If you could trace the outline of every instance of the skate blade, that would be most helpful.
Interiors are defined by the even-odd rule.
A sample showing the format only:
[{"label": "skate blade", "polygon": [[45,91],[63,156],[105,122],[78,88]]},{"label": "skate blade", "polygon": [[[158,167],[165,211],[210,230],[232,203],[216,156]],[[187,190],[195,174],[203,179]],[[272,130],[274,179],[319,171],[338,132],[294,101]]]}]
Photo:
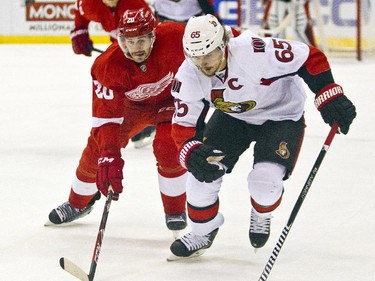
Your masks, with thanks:
[{"label": "skate blade", "polygon": [[52,222],[48,220],[44,225],[44,227],[62,227],[77,226],[81,224],[82,223],[78,223],[75,221],[67,222],[59,224],[52,223]]},{"label": "skate blade", "polygon": [[178,230],[172,230],[172,232],[174,240],[177,240],[179,237],[180,231]]},{"label": "skate blade", "polygon": [[72,225],[72,222],[67,222],[59,224],[56,224],[48,220],[44,225],[46,227],[62,227],[70,225]]},{"label": "skate blade", "polygon": [[55,224],[48,220],[48,222],[47,220],[44,224],[45,227],[52,226],[60,226],[57,224]]},{"label": "skate blade", "polygon": [[139,149],[147,146],[152,144],[156,133],[154,131],[151,135],[141,140],[134,142],[134,147],[137,149]]},{"label": "skate blade", "polygon": [[198,257],[204,254],[205,250],[206,249],[202,249],[187,257],[183,257],[177,256],[173,254],[168,257],[167,260],[169,262],[184,260],[187,260]]}]

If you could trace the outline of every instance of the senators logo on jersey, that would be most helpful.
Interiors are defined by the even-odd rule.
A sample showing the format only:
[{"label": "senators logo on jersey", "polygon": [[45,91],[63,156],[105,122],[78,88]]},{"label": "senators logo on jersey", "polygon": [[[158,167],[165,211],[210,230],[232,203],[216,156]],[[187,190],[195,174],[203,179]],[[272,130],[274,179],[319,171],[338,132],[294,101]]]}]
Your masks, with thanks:
[{"label": "senators logo on jersey", "polygon": [[251,110],[252,109],[256,106],[256,102],[254,101],[246,101],[237,103],[233,102],[227,102],[223,100],[225,99],[219,98],[218,98],[213,102],[216,108],[226,113],[240,113]]},{"label": "senators logo on jersey", "polygon": [[280,157],[284,159],[288,159],[290,156],[290,152],[288,148],[287,147],[287,143],[285,142],[281,142],[279,145],[279,149],[275,151]]},{"label": "senators logo on jersey", "polygon": [[253,37],[252,38],[252,44],[254,53],[262,52],[263,53],[265,52],[265,48],[266,44],[261,38]]},{"label": "senators logo on jersey", "polygon": [[224,90],[222,89],[211,90],[211,100],[215,107],[220,110],[226,113],[240,113],[251,110],[256,106],[256,101],[251,100],[247,101],[239,102],[234,102],[224,101],[223,94]]}]

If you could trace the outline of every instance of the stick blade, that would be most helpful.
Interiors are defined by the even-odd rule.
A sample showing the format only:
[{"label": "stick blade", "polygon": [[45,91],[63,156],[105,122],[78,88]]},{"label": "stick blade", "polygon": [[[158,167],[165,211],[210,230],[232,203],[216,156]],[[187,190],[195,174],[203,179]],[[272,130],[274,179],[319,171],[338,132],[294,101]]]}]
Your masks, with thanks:
[{"label": "stick blade", "polygon": [[77,278],[82,281],[90,281],[89,276],[79,267],[68,259],[63,257],[61,257],[59,262],[61,267],[66,271]]}]

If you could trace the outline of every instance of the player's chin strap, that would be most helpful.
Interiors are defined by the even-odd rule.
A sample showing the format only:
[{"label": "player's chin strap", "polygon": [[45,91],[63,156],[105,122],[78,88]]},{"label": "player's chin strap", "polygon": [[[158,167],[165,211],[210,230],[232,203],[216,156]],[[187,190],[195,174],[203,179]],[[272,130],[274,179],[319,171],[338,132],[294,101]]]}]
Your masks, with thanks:
[{"label": "player's chin strap", "polygon": [[222,52],[223,55],[222,56],[220,63],[218,67],[215,71],[216,72],[223,70],[226,67],[227,63],[228,51],[227,44],[224,44],[223,47],[219,47]]},{"label": "player's chin strap", "polygon": [[[214,72],[214,73],[218,72],[222,70],[226,67],[227,61],[227,49],[225,46],[224,50],[221,49],[223,53],[222,58],[221,57],[220,62],[217,68]],[[185,53],[185,57],[194,65],[205,75],[209,77],[211,77],[215,75],[216,74],[210,75],[210,76],[205,73],[198,65],[194,63],[193,59]]]}]

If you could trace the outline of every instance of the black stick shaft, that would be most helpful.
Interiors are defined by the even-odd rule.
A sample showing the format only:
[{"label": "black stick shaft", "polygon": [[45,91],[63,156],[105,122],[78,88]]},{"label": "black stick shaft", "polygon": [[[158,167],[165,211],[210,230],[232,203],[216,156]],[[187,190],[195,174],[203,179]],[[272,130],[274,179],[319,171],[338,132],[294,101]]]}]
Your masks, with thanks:
[{"label": "black stick shaft", "polygon": [[300,194],[294,206],[286,226],[285,226],[273,251],[258,281],[266,281],[278,256],[297,215],[308,192],[316,175],[321,164],[327,152],[338,129],[338,124],[336,121],[332,126],[330,131],[319,154]]},{"label": "black stick shaft", "polygon": [[93,281],[97,266],[99,256],[103,240],[108,216],[113,196],[113,191],[111,187],[110,186],[108,195],[105,203],[103,212],[99,229],[97,237],[93,254],[92,259],[90,270],[88,277],[90,281]]},{"label": "black stick shaft", "polygon": [[99,53],[103,53],[104,51],[100,49],[98,49],[94,47],[91,45],[86,45],[86,48],[90,51],[94,51]]},{"label": "black stick shaft", "polygon": [[91,50],[99,53],[103,53],[104,51],[100,49],[98,49],[94,47],[92,47]]}]

